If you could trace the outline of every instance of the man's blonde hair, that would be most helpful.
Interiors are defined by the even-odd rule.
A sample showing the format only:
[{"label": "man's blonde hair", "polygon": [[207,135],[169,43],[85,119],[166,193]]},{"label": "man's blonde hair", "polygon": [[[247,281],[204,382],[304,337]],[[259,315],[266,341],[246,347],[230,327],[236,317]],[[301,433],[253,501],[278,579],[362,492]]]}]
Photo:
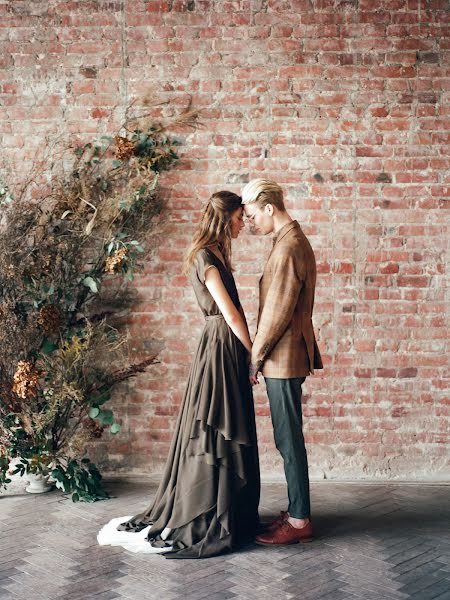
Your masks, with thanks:
[{"label": "man's blonde hair", "polygon": [[285,212],[285,208],[283,198],[283,192],[278,184],[270,180],[262,178],[258,178],[250,181],[242,190],[242,204],[246,205],[256,203],[259,208],[264,208],[267,204],[271,204],[280,210]]}]

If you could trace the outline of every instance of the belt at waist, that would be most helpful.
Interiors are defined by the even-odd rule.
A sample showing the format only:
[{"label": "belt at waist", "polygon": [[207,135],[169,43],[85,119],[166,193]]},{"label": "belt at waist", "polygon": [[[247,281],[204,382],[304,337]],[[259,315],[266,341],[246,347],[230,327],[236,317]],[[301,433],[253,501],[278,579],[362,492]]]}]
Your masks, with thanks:
[{"label": "belt at waist", "polygon": [[206,315],[205,318],[206,321],[214,320],[219,319],[224,319],[223,315],[221,314],[217,315]]}]

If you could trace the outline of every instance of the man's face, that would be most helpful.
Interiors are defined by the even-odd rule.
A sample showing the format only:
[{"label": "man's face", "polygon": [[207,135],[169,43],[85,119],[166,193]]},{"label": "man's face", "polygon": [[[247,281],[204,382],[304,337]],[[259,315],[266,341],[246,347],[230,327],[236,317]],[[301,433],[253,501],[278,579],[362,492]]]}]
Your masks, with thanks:
[{"label": "man's face", "polygon": [[273,207],[269,204],[262,208],[258,208],[256,204],[244,205],[244,211],[247,223],[252,234],[267,235],[274,231],[273,212]]}]

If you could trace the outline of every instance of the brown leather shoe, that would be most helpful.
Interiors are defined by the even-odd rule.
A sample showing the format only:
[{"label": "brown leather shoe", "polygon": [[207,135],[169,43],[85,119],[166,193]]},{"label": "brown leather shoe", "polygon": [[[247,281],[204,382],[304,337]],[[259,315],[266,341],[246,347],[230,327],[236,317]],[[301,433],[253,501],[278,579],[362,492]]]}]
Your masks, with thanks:
[{"label": "brown leather shoe", "polygon": [[302,528],[295,528],[285,519],[276,529],[256,536],[255,541],[257,544],[264,545],[287,545],[301,542],[303,543],[312,541],[313,537],[312,524],[310,522]]},{"label": "brown leather shoe", "polygon": [[270,522],[266,525],[265,532],[271,531],[271,532],[278,528],[289,516],[289,515],[288,511],[280,511],[280,515],[274,520]]}]

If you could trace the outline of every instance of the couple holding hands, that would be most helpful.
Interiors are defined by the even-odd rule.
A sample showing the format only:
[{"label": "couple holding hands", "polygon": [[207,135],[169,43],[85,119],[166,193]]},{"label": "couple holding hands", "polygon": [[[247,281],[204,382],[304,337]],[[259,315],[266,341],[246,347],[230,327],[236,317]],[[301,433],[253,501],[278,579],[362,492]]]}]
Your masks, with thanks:
[{"label": "couple holding hands", "polygon": [[[213,194],[207,203],[186,259],[187,270],[199,305],[205,317],[205,325],[192,363],[169,454],[155,499],[147,510],[135,516],[115,518],[97,535],[100,544],[120,545],[134,552],[161,553],[167,558],[205,558],[239,548],[252,541],[265,545],[289,544],[312,539],[307,456],[302,430],[301,393],[304,379],[322,364],[312,325],[316,272],[314,253],[298,222],[291,218],[285,208],[282,189],[274,181],[255,178],[245,186],[240,197],[232,192],[224,191]],[[266,525],[259,523],[260,477],[252,386],[258,383],[259,372],[264,376],[269,400],[276,447],[282,455],[288,488],[289,506],[277,519]],[[231,258],[231,240],[237,238],[244,225],[244,217],[255,234],[273,234],[273,247],[260,280],[259,310],[256,335],[252,343],[232,273]]]}]

